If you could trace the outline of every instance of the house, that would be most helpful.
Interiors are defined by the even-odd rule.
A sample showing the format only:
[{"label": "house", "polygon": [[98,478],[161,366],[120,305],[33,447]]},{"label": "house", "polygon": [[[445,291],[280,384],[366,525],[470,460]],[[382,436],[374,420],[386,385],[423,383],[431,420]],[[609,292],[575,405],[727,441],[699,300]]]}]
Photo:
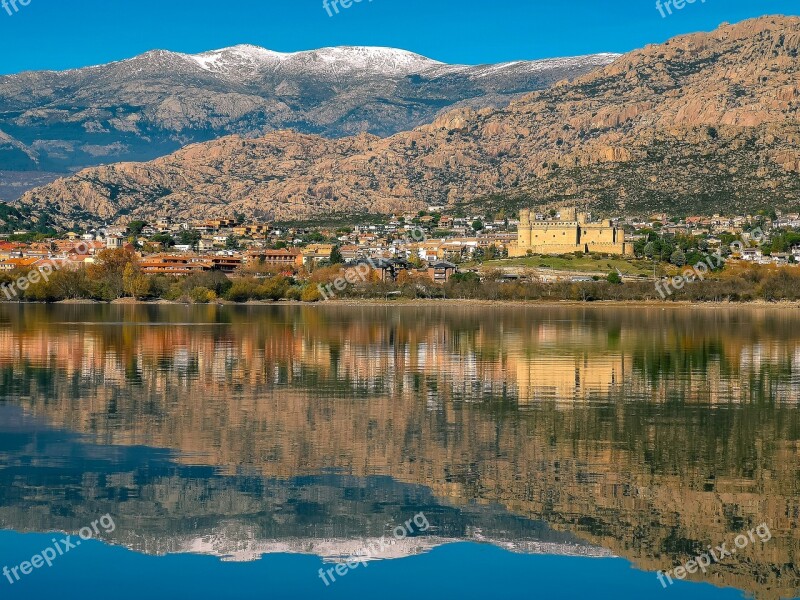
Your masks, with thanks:
[{"label": "house", "polygon": [[355,245],[344,245],[340,247],[340,252],[342,257],[345,262],[355,260],[360,257],[361,251],[359,247]]},{"label": "house", "polygon": [[210,229],[215,230],[232,227],[236,224],[236,220],[231,218],[225,219],[208,219],[203,222],[204,226]]},{"label": "house", "polygon": [[235,253],[228,253],[219,255],[212,256],[207,259],[211,262],[213,270],[217,270],[227,274],[233,273],[241,267],[243,263],[243,258],[241,254]]},{"label": "house", "polygon": [[330,260],[334,245],[330,244],[312,244],[303,249],[303,263],[305,264],[322,262],[324,260]]},{"label": "house", "polygon": [[789,253],[772,253],[771,258],[773,263],[780,266],[788,265],[793,255]]},{"label": "house", "polygon": [[257,236],[263,238],[268,234],[271,228],[270,224],[257,223],[246,225],[233,228],[234,234],[240,237],[252,237]]},{"label": "house", "polygon": [[277,266],[284,267],[289,266],[302,267],[304,258],[303,253],[297,249],[256,249],[248,251],[245,255],[244,260],[246,264],[250,264],[259,263],[270,266]]},{"label": "house", "polygon": [[9,272],[19,270],[25,270],[34,268],[42,259],[39,257],[27,257],[23,258],[8,258],[4,260],[0,260],[0,271],[5,272]]},{"label": "house", "polygon": [[742,260],[754,262],[760,262],[763,257],[762,251],[758,248],[746,248],[742,250],[741,256]]},{"label": "house", "polygon": [[405,270],[410,270],[411,266],[407,261],[400,259],[368,258],[370,259],[361,259],[345,264],[346,269],[357,268],[362,265],[368,265],[372,270],[376,271],[380,280],[386,282],[396,280],[398,275]]},{"label": "house", "polygon": [[428,271],[428,276],[436,283],[446,283],[452,276],[454,274],[458,272],[458,268],[455,264],[445,261],[438,261],[429,266]]},{"label": "house", "polygon": [[114,235],[108,235],[105,241],[107,249],[111,250],[120,248],[122,244],[122,238],[118,236]]},{"label": "house", "polygon": [[161,254],[151,256],[146,258],[140,262],[140,267],[143,273],[152,274],[183,275],[189,275],[193,273],[208,271],[213,269],[214,265],[210,260],[202,259],[196,256],[190,255],[183,255]]}]

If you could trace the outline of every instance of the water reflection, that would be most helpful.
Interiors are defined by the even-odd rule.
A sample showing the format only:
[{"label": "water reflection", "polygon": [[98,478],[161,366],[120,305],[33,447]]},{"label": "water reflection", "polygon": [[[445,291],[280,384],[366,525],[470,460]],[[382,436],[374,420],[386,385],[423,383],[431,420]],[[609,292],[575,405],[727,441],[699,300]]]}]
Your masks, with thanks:
[{"label": "water reflection", "polygon": [[[4,414],[1,525],[20,530],[66,528],[85,515],[111,511],[126,520],[124,544],[156,553],[179,549],[229,554],[240,560],[284,548],[334,557],[365,536],[380,536],[387,522],[421,509],[431,513],[436,535],[409,544],[401,553],[413,553],[450,539],[484,539],[524,551],[622,555],[646,570],[667,569],[766,520],[775,538],[766,545],[750,547],[697,580],[738,587],[764,598],[794,596],[800,585],[794,558],[798,550],[800,399],[800,317],[777,309],[688,310],[684,309],[482,308],[452,305],[433,308],[262,307],[0,306],[0,384],[6,405]],[[46,429],[84,436],[71,441]]]}]

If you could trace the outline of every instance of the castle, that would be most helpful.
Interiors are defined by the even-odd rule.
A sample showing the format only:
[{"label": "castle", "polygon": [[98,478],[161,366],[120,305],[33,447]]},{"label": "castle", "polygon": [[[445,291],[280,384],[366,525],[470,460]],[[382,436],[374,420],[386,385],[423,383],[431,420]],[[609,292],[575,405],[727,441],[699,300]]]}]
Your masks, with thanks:
[{"label": "castle", "polygon": [[510,245],[509,257],[523,257],[529,254],[541,254],[554,255],[572,253],[597,253],[621,255],[633,255],[633,245],[625,242],[624,230],[609,220],[598,222],[590,222],[588,213],[577,213],[575,208],[561,208],[558,219],[548,220],[531,220],[531,212],[528,208],[521,211],[517,242]]}]

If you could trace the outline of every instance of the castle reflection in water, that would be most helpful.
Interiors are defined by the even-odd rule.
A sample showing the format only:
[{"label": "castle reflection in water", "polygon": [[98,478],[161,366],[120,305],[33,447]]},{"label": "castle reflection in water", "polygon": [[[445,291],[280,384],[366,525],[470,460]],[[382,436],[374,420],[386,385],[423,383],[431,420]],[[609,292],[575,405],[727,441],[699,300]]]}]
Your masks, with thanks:
[{"label": "castle reflection in water", "polygon": [[[800,545],[796,524],[800,506],[800,318],[779,309],[691,309],[543,307],[479,307],[451,304],[438,307],[365,307],[0,306],[0,365],[3,404],[55,430],[69,431],[102,448],[168,450],[176,466],[163,488],[141,476],[134,463],[117,464],[108,472],[80,480],[81,495],[138,529],[151,548],[169,547],[169,523],[178,537],[181,519],[205,517],[208,530],[226,526],[226,536],[288,538],[354,537],[378,533],[366,506],[346,531],[334,531],[324,518],[304,528],[294,514],[280,533],[262,523],[255,534],[245,518],[266,496],[222,486],[216,478],[257,477],[275,484],[328,475],[411,487],[445,518],[454,507],[485,527],[490,520],[506,539],[622,555],[646,570],[664,569],[692,557],[694,549],[727,540],[749,527],[767,521],[775,538],[763,548],[750,548],[708,578],[768,598],[793,595],[800,585],[794,559]],[[1,524],[23,530],[64,523],[36,523],[57,511],[36,510],[35,481],[14,479],[0,504]],[[329,505],[340,502],[343,483],[317,483]],[[76,504],[56,486],[45,503]],[[214,477],[189,477],[181,469],[212,468]],[[445,538],[459,538],[470,527],[448,524]],[[539,524],[531,540],[515,518]],[[229,499],[226,510],[207,508],[223,496]],[[282,515],[287,503],[266,510]]]}]

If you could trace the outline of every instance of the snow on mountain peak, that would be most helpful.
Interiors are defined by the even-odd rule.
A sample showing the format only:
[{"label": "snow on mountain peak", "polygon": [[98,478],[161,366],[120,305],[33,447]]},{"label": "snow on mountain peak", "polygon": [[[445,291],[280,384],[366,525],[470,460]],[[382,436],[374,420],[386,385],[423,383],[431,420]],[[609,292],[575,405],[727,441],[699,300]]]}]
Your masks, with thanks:
[{"label": "snow on mountain peak", "polygon": [[391,74],[408,74],[415,73],[443,65],[438,62],[408,51],[391,48],[347,46],[323,48],[315,50],[287,53],[276,52],[252,45],[238,45],[232,47],[195,54],[181,54],[183,58],[192,62],[204,70],[221,74],[240,74],[244,71],[253,73],[266,69],[296,65],[307,70],[343,72],[350,71],[364,71]]},{"label": "snow on mountain peak", "polygon": [[193,55],[189,54],[181,56],[194,62],[204,70],[224,73],[237,68],[248,67],[252,70],[256,70],[262,65],[279,62],[286,59],[292,55],[276,52],[252,45],[239,45],[231,47]]}]

